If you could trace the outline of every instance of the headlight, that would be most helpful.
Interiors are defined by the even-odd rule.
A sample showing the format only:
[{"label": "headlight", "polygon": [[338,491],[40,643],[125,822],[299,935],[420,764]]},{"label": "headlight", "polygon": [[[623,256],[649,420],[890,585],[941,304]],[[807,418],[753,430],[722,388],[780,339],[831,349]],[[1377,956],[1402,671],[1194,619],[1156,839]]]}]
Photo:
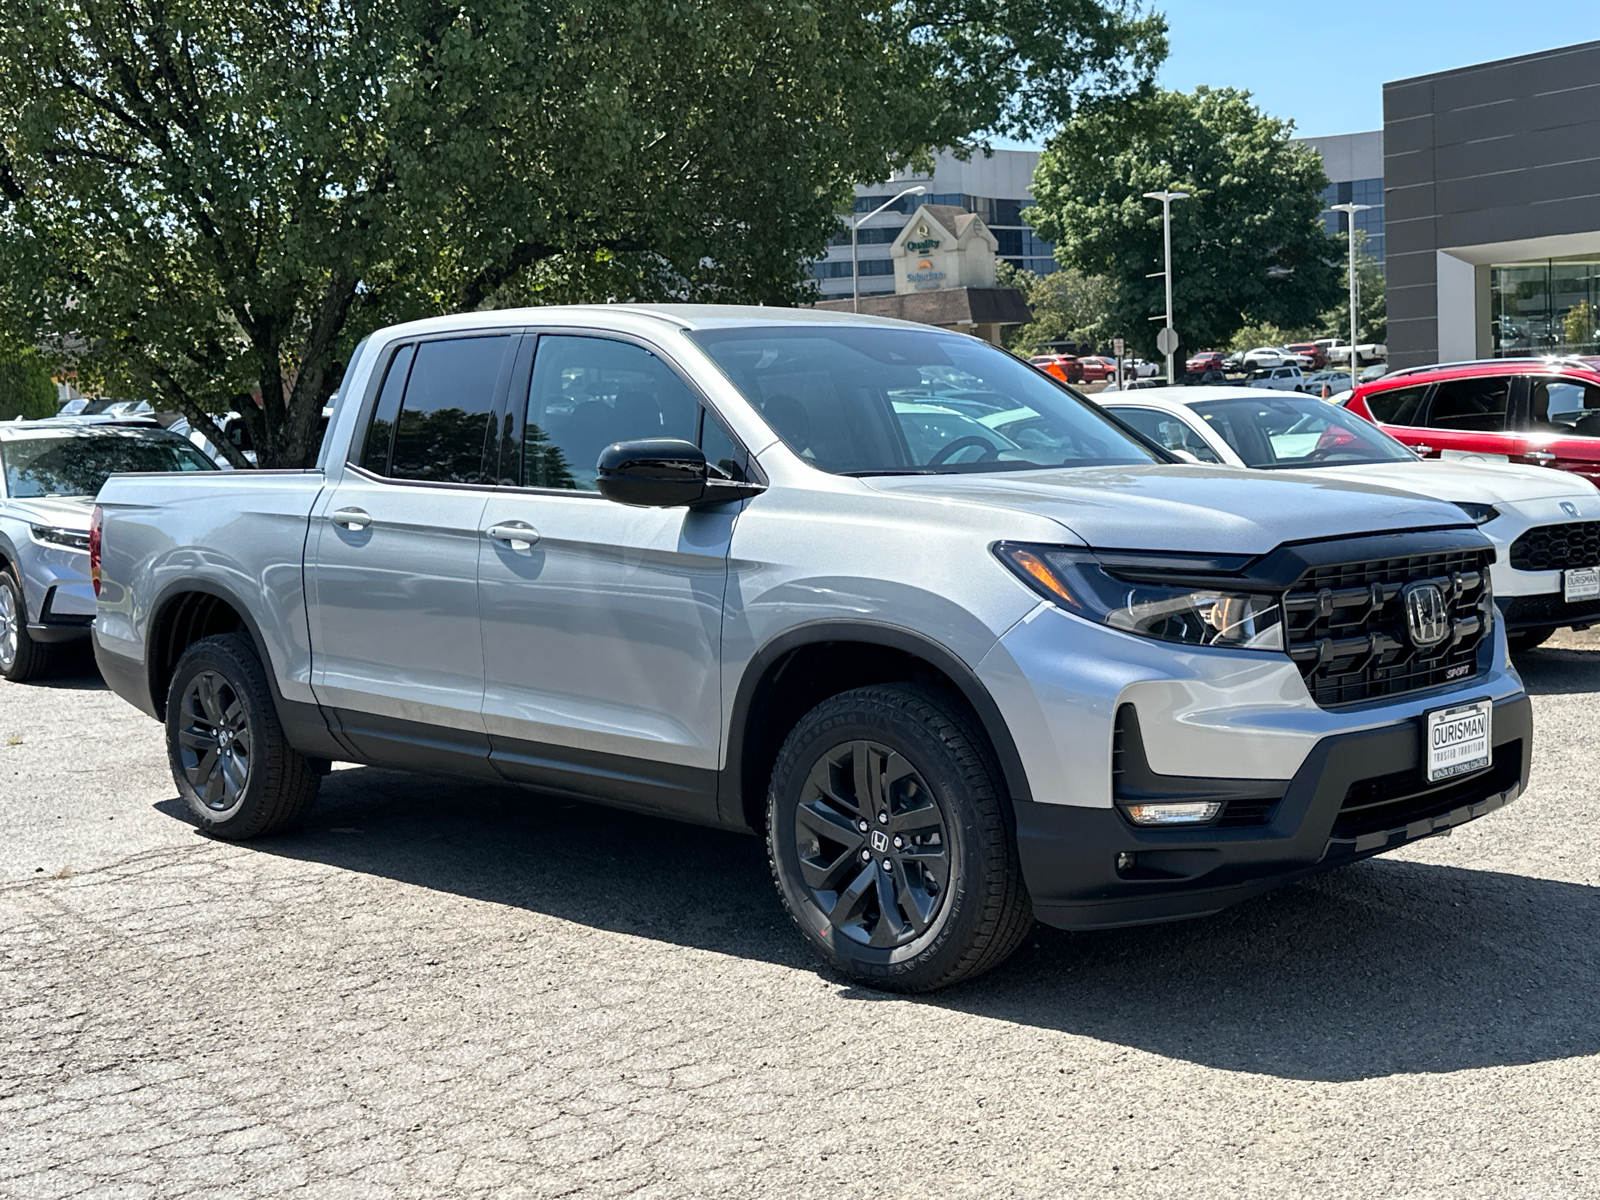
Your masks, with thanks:
[{"label": "headlight", "polygon": [[89,547],[89,536],[87,532],[72,529],[39,525],[31,525],[33,539],[49,544],[72,549],[87,551]]},{"label": "headlight", "polygon": [[1280,652],[1284,650],[1283,611],[1278,595],[1234,591],[1214,586],[1195,586],[1175,579],[1171,584],[1124,580],[1111,573],[1091,552],[1054,547],[1001,543],[994,548],[998,557],[1032,589],[1072,613],[1130,633],[1184,644]]},{"label": "headlight", "polygon": [[1498,509],[1491,505],[1471,502],[1456,502],[1456,506],[1466,513],[1476,524],[1481,525],[1497,518],[1500,514]]}]

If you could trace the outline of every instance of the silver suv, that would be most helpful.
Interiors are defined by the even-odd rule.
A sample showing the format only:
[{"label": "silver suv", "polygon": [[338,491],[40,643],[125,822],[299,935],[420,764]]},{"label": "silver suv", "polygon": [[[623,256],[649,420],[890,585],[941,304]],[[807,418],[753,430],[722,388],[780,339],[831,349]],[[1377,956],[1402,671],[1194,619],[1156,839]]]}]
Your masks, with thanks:
[{"label": "silver suv", "polygon": [[474,313],[385,329],[358,348],[315,471],[112,479],[100,494],[97,659],[114,689],[166,724],[175,781],[197,819],[217,836],[245,838],[284,829],[304,812],[332,758],[450,774],[761,833],[781,898],[806,941],[844,974],[885,988],[928,990],[995,966],[1039,920],[1073,929],[1204,915],[1287,880],[1448,830],[1519,795],[1531,752],[1529,704],[1509,663],[1487,585],[1491,546],[1456,506],[1372,487],[1185,464],[1027,364],[970,336],[874,318],[779,309],[615,306]]}]

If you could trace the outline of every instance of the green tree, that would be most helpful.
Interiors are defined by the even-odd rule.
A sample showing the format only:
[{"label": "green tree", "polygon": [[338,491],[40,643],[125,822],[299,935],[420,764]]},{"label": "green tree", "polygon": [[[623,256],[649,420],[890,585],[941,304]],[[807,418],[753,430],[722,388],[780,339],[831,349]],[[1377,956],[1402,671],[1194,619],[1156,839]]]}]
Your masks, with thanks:
[{"label": "green tree", "polygon": [[[1381,263],[1366,250],[1367,233],[1358,229],[1355,237],[1357,301],[1357,338],[1362,345],[1368,342],[1387,344],[1386,278]],[[1350,337],[1350,320],[1348,296],[1348,276],[1342,268],[1339,274],[1344,291],[1339,301],[1325,312],[1318,323],[1316,337],[1337,337],[1342,344]]]},{"label": "green tree", "polygon": [[0,303],[31,337],[80,340],[89,348],[77,368],[144,383],[237,460],[208,414],[238,407],[264,465],[301,465],[315,454],[316,419],[357,337],[395,319],[520,302],[669,298],[791,303],[813,294],[804,263],[822,251],[855,184],[928,159],[935,149],[1055,124],[1084,103],[1143,89],[1165,51],[1164,22],[1121,0],[773,0],[759,5],[732,0],[8,0],[0,34]]},{"label": "green tree", "polygon": [[1099,342],[1116,335],[1105,327],[1105,318],[1111,295],[1110,285],[1103,277],[1085,275],[1074,268],[1065,268],[1043,275],[1017,268],[1002,259],[997,265],[998,286],[1015,288],[1023,293],[1032,315],[1032,321],[1009,331],[1006,340],[1008,348],[1021,355],[1035,354],[1060,341]]},{"label": "green tree", "polygon": [[46,365],[35,350],[10,344],[0,336],[0,421],[8,421],[20,416],[25,419],[36,419],[54,416],[58,411],[56,386]]},{"label": "green tree", "polygon": [[1596,317],[1595,310],[1588,301],[1581,301],[1569,309],[1562,317],[1565,340],[1569,346],[1588,346],[1596,340]]},{"label": "green tree", "polygon": [[1292,124],[1264,115],[1245,92],[1201,87],[1194,93],[1160,92],[1127,102],[1086,107],[1051,139],[1034,176],[1035,205],[1026,216],[1041,236],[1056,243],[1058,261],[1112,282],[1105,320],[1125,332],[1131,351],[1154,358],[1158,316],[1164,309],[1162,278],[1163,242],[1161,206],[1142,194],[1170,188],[1190,195],[1172,206],[1174,321],[1186,351],[1223,346],[1247,323],[1268,323],[1287,328],[1311,325],[1338,296],[1340,248],[1328,237],[1319,217],[1326,180],[1317,154],[1291,142]]}]

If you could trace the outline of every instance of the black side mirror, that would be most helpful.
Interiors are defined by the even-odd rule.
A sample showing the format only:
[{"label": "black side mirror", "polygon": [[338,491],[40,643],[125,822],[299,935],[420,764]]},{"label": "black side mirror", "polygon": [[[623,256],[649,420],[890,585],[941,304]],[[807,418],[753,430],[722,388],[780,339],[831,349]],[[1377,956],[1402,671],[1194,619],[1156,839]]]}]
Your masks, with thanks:
[{"label": "black side mirror", "polygon": [[601,452],[598,462],[597,490],[608,499],[635,506],[672,507],[693,505],[705,498],[709,470],[703,452],[689,441],[673,438],[648,438],[614,443]]}]

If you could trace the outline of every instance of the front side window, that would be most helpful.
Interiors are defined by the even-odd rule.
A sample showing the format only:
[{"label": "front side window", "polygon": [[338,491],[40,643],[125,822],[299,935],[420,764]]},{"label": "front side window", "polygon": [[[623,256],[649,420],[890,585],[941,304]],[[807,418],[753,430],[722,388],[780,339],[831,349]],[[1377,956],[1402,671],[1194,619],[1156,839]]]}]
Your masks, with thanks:
[{"label": "front side window", "polygon": [[1247,466],[1254,468],[1289,468],[1415,460],[1413,454],[1400,443],[1350,411],[1320,400],[1299,397],[1232,399],[1195,403],[1192,410],[1232,447]]},{"label": "front side window", "polygon": [[1108,410],[1158,444],[1170,450],[1182,450],[1207,463],[1221,463],[1221,459],[1200,434],[1179,417],[1157,410],[1141,407],[1111,406]]},{"label": "front side window", "polygon": [[51,435],[0,442],[0,463],[4,470],[8,495],[15,499],[49,496],[94,496],[110,475],[120,473],[214,471],[218,466],[186,440],[170,435],[152,437],[131,431],[121,432],[102,431]]},{"label": "front side window", "polygon": [[969,473],[1071,466],[1147,464],[1163,460],[1158,453],[1126,434],[1090,404],[1008,354],[969,336],[932,331],[832,325],[813,329],[784,326],[704,330],[690,334],[795,455],[824,471],[849,475]]},{"label": "front side window", "polygon": [[[423,342],[417,346],[394,425],[388,475],[397,479],[434,482],[479,483],[485,442],[503,362],[515,339],[502,335]],[[399,362],[398,358],[389,371],[374,422],[375,431],[386,394]]]},{"label": "front side window", "polygon": [[1430,406],[1427,421],[1428,427],[1444,430],[1480,432],[1500,432],[1505,431],[1511,378],[1500,377],[1452,380],[1439,385]]},{"label": "front side window", "polygon": [[1530,406],[1533,431],[1552,433],[1600,438],[1600,386],[1583,381],[1566,379],[1533,380]]},{"label": "front side window", "polygon": [[539,338],[529,391],[523,450],[523,486],[594,491],[600,453],[613,442],[666,437],[699,442],[700,401],[664,360],[639,345],[605,338],[573,335],[544,335]]},{"label": "front side window", "polygon": [[1387,389],[1367,394],[1366,404],[1374,419],[1385,424],[1408,426],[1415,425],[1421,404],[1428,390],[1428,385]]}]

